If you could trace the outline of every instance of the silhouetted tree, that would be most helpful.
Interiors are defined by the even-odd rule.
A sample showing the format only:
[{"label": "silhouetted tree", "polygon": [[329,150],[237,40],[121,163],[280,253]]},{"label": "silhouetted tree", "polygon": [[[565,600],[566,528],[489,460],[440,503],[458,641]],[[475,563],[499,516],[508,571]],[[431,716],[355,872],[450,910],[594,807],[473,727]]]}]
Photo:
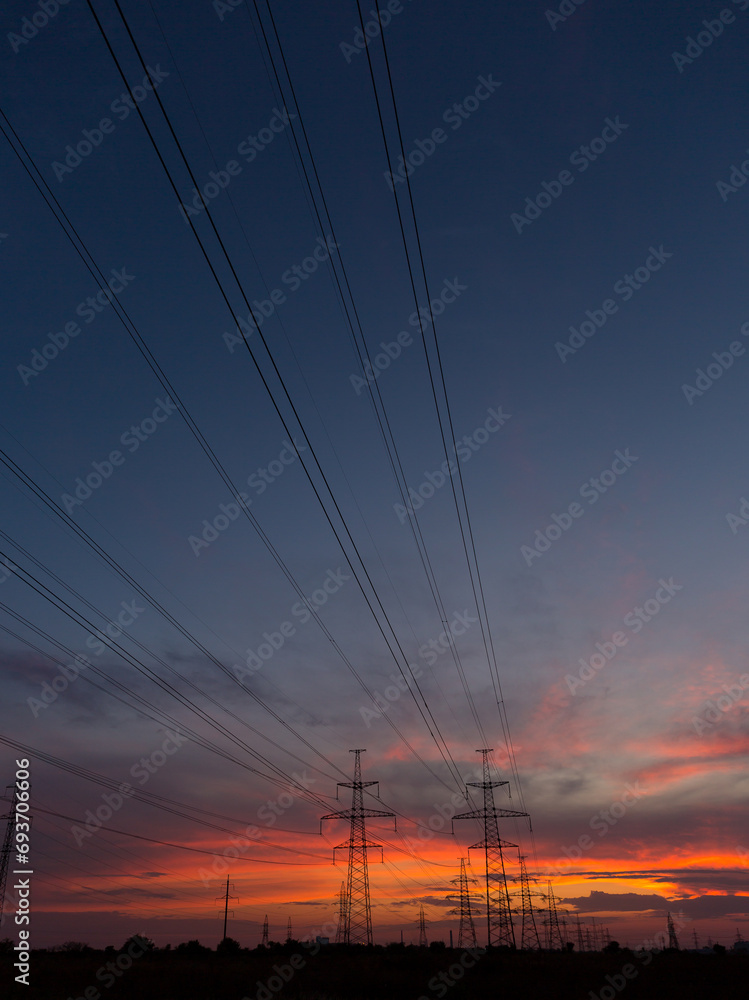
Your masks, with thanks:
[{"label": "silhouetted tree", "polygon": [[241,949],[240,943],[236,940],[226,936],[217,946],[216,951],[218,954],[233,955],[238,954]]}]

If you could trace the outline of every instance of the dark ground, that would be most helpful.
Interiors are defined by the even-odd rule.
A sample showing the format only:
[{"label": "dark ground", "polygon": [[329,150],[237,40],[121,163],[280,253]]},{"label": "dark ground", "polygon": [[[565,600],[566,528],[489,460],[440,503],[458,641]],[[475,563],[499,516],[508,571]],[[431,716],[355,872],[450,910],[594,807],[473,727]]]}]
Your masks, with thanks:
[{"label": "dark ground", "polygon": [[[113,1000],[127,997],[142,1000],[417,1000],[481,1000],[495,997],[564,1000],[600,1000],[656,998],[749,1000],[749,955],[725,954],[701,955],[684,952],[636,953],[631,952],[574,954],[521,952],[480,954],[472,967],[461,973],[460,956],[468,966],[474,960],[463,951],[391,947],[374,949],[325,947],[316,954],[306,945],[295,944],[265,951],[245,951],[228,956],[208,951],[198,954],[158,951],[135,958],[131,967],[117,975],[105,968],[123,952],[54,953],[32,951],[29,987],[14,982],[13,956],[0,954],[0,996],[30,1000]],[[289,980],[283,983],[277,969]],[[449,982],[437,978],[441,972]]]}]

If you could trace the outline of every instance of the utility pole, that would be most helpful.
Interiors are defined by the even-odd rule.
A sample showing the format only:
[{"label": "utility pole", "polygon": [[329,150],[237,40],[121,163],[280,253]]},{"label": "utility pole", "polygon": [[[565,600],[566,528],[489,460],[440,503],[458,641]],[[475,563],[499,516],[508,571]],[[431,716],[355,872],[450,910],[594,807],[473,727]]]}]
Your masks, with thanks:
[{"label": "utility pole", "polygon": [[266,948],[269,947],[269,930],[268,917],[266,913],[264,920],[262,935],[262,946]]},{"label": "utility pole", "polygon": [[372,946],[373,939],[368,871],[367,850],[373,848],[382,850],[382,846],[366,839],[365,818],[393,818],[395,824],[395,813],[364,808],[363,797],[364,788],[380,784],[376,781],[362,781],[360,755],[365,749],[350,750],[355,755],[354,782],[339,782],[338,787],[352,788],[352,805],[350,809],[342,810],[323,816],[320,821],[320,830],[324,820],[341,819],[350,819],[350,833],[349,840],[335,847],[334,851],[341,849],[348,849],[348,873],[346,899],[346,912],[344,924],[344,944],[364,943]]},{"label": "utility pole", "polygon": [[426,926],[424,909],[423,904],[420,906],[419,923],[419,947],[424,948],[428,947],[426,931]]},{"label": "utility pole", "polygon": [[[228,906],[230,898],[239,900],[237,896],[230,896],[229,889],[229,878],[227,875],[225,894],[220,897],[217,897],[217,900],[224,900],[224,921],[223,940],[226,940],[227,934],[227,923],[229,911]],[[232,910],[232,916],[235,914]]]},{"label": "utility pole", "polygon": [[499,836],[498,817],[528,817],[528,813],[506,809],[497,809],[494,803],[493,788],[509,785],[508,781],[491,781],[488,756],[491,748],[476,751],[483,755],[483,780],[479,782],[469,782],[466,786],[480,788],[483,792],[483,808],[469,811],[456,815],[452,820],[463,819],[481,819],[484,825],[484,839],[469,847],[469,851],[480,848],[484,850],[485,864],[487,919],[487,942],[489,947],[495,944],[516,948],[515,937],[505,871],[503,848],[518,846],[501,840]]},{"label": "utility pole", "polygon": [[10,802],[10,810],[7,817],[7,824],[2,846],[0,853],[0,927],[2,926],[4,905],[7,882],[7,878],[11,853],[12,837],[14,828],[17,799],[17,788],[15,784],[13,786],[13,793]]}]

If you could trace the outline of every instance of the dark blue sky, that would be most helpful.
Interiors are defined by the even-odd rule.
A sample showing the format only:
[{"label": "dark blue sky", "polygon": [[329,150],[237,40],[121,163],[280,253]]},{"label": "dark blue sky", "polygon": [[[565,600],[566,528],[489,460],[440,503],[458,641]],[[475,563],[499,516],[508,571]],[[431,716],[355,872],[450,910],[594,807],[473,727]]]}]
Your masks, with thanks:
[{"label": "dark blue sky", "polygon": [[[518,764],[543,869],[638,775],[653,797],[606,840],[605,871],[663,868],[675,896],[737,890],[731,874],[686,886],[679,867],[736,868],[739,805],[746,802],[747,714],[743,694],[706,736],[692,720],[746,671],[746,537],[738,514],[749,487],[744,451],[749,307],[745,292],[748,151],[746,73],[749,12],[740,4],[585,2],[559,22],[541,5],[406,1],[392,4],[387,49],[406,155],[423,256],[441,354],[460,462]],[[468,615],[469,627],[455,638],[483,727],[503,769],[507,763],[450,487],[439,486],[443,451],[388,171],[365,50],[356,50],[357,5],[271,5],[298,108],[274,41],[270,42],[284,92],[278,90],[253,10],[203,3],[124,4],[124,13],[242,286],[240,292],[203,210],[192,219],[235,313],[226,305],[181,209],[197,195],[152,90],[133,90],[181,197],[173,191],[86,3],[71,0],[23,44],[12,37],[39,5],[13,0],[3,10],[2,110],[103,273],[118,272],[121,304],[306,596],[330,582],[320,617],[369,688],[382,691],[396,668],[290,442],[290,431],[320,488],[313,448],[408,660],[423,669],[423,692],[464,776],[482,743],[451,656],[423,652],[443,631],[411,533],[396,509],[399,497],[330,268],[343,262],[369,351],[382,358],[378,383],[409,486],[427,499],[417,512],[449,622]],[[87,313],[86,300],[100,291],[4,138],[1,265],[4,274],[1,448],[59,504],[102,463],[110,471],[70,515],[228,668],[290,621],[296,628],[248,685],[343,771],[350,746],[368,746],[367,762],[409,818],[425,821],[441,789],[385,722],[362,727],[370,701],[318,626],[292,610],[299,597],[244,517],[213,524],[233,498],[176,409],[159,407],[169,397],[109,304]],[[164,738],[156,725],[81,681],[34,718],[28,704],[59,669],[18,640],[4,635],[4,734],[114,777]],[[5,472],[3,531],[112,620],[138,596]],[[148,605],[128,633],[220,702],[306,761],[312,754]],[[193,745],[157,778],[162,795],[252,816],[273,788]],[[78,652],[89,636],[13,575],[0,586],[0,601]],[[681,586],[580,692],[565,683],[664,581]],[[39,762],[39,795],[65,814],[83,814],[100,792]],[[411,698],[401,697],[390,711],[401,732],[448,785],[450,776]],[[291,135],[301,115],[335,232],[314,218]],[[114,4],[94,6],[133,89],[145,75]],[[248,316],[242,293],[271,314],[261,326],[277,372],[254,331],[248,341],[286,421],[284,427],[243,343],[236,343],[236,318]],[[187,719],[177,704],[106,650],[97,662],[160,708]],[[400,154],[379,38],[369,45],[394,165]],[[135,832],[155,824],[169,842],[194,837],[171,817],[141,811],[119,825]],[[93,613],[3,538],[1,550],[88,616]],[[426,305],[405,184],[395,182],[417,277],[418,305]],[[59,875],[79,852],[68,836],[49,862]],[[721,835],[700,816],[710,774]],[[433,856],[452,864],[465,847],[446,838]],[[262,748],[287,773],[296,765],[282,748]],[[560,885],[572,899],[588,894],[583,878]],[[423,890],[384,882],[403,902]],[[315,808],[288,826],[315,829]],[[621,891],[655,891],[644,875]],[[0,622],[39,642],[4,611]],[[569,340],[586,320],[591,337]],[[66,910],[64,891],[48,907]]]}]

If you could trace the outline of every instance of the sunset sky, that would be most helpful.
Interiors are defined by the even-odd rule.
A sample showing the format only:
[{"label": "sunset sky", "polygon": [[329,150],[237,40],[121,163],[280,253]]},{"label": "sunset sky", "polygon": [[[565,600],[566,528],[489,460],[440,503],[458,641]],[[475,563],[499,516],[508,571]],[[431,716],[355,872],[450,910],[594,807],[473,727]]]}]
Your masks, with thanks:
[{"label": "sunset sky", "polygon": [[[461,859],[482,835],[475,821],[449,822],[478,801],[460,796],[466,781],[480,780],[481,747],[491,747],[497,804],[531,816],[501,823],[502,838],[520,846],[540,894],[551,879],[561,907],[634,946],[666,929],[666,912],[679,913],[683,944],[749,937],[749,619],[749,468],[746,463],[749,302],[746,292],[749,0],[500,4],[405,0],[383,3],[387,64],[375,21],[365,47],[356,4],[167,2],[99,1],[70,0],[49,18],[31,0],[9,0],[2,11],[0,167],[4,178],[0,236],[5,344],[0,400],[4,514],[0,528],[0,785],[12,783],[18,758],[31,760],[34,943],[43,947],[74,938],[101,947],[144,932],[161,945],[197,938],[214,947],[222,932],[217,899],[231,877],[231,935],[254,947],[267,914],[273,939],[332,931],[348,827],[319,817],[350,805],[351,749],[361,747],[364,778],[381,784],[368,805],[398,818],[372,824],[371,890],[376,943],[418,939],[418,905],[425,904],[429,938],[448,938]],[[99,808],[104,826],[83,825]]]}]

